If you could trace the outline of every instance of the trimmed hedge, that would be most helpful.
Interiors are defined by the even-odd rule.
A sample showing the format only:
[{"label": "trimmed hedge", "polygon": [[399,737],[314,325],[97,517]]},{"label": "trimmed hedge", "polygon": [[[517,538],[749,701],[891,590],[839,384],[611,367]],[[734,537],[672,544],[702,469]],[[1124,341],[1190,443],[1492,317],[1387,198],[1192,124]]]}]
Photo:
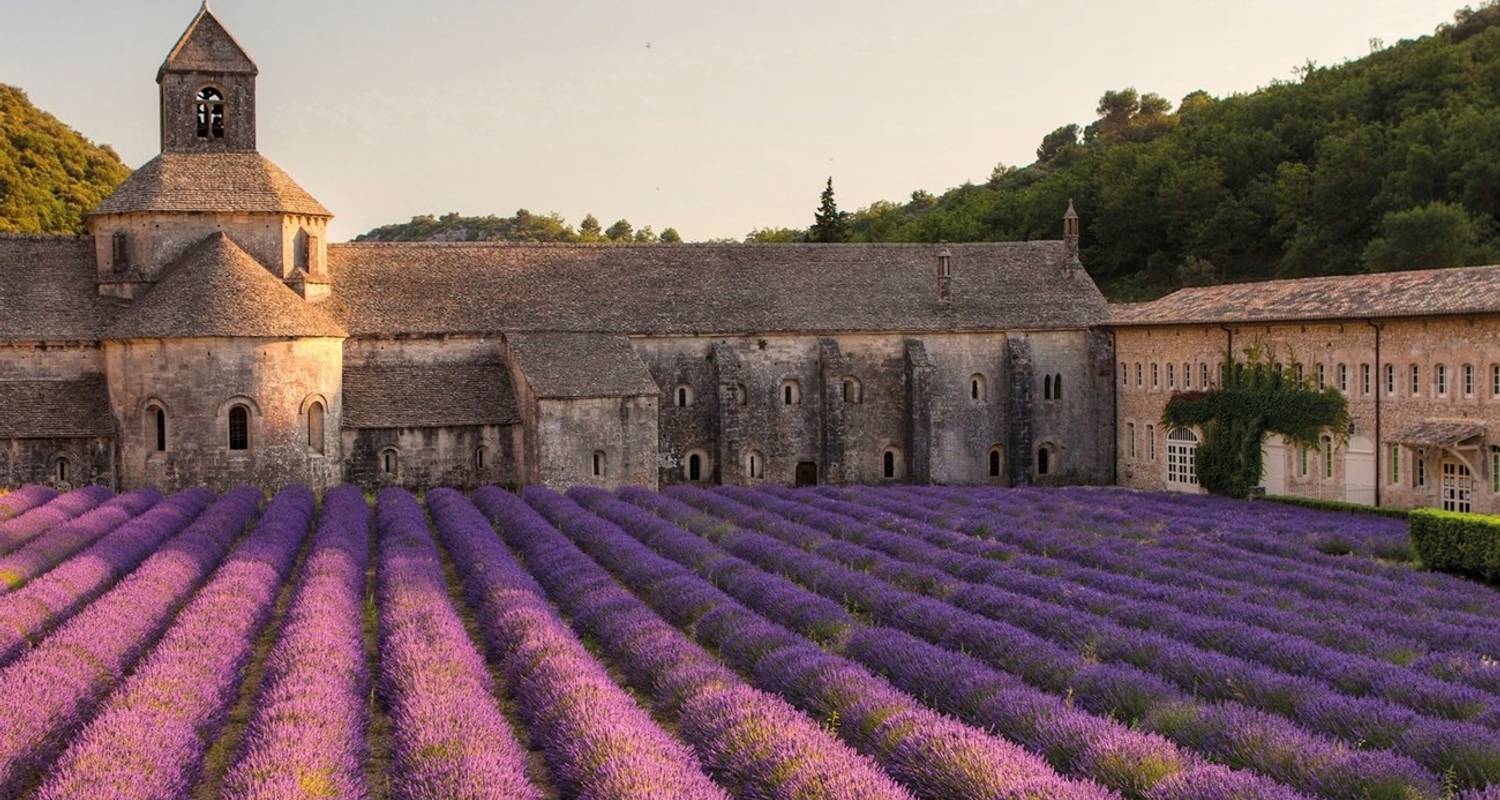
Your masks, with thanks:
[{"label": "trimmed hedge", "polygon": [[1264,495],[1254,498],[1256,499],[1333,512],[1366,514],[1401,519],[1407,519],[1410,512],[1404,509],[1387,507],[1380,507],[1350,502],[1302,497],[1290,495]]},{"label": "trimmed hedge", "polygon": [[1409,514],[1409,528],[1413,549],[1424,565],[1432,569],[1500,583],[1500,517],[1419,508]]}]

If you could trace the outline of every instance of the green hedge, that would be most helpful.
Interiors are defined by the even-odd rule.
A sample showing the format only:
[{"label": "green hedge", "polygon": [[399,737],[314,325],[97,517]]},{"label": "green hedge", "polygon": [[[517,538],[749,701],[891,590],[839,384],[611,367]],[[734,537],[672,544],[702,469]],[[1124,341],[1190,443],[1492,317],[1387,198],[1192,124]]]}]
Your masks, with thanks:
[{"label": "green hedge", "polygon": [[1348,513],[1360,513],[1400,519],[1408,519],[1409,512],[1404,509],[1374,506],[1349,502],[1302,497],[1290,495],[1265,495],[1255,498],[1257,499],[1293,505],[1319,510]]},{"label": "green hedge", "polygon": [[1418,509],[1410,513],[1410,535],[1414,551],[1423,564],[1432,569],[1478,578],[1494,582],[1500,581],[1500,517],[1443,511],[1434,509]]}]

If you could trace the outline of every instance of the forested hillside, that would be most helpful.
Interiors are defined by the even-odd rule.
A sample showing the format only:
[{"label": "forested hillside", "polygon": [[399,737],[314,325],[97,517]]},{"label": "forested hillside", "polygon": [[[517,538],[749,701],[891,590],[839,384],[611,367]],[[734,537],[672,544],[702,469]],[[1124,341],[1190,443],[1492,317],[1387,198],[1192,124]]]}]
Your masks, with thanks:
[{"label": "forested hillside", "polygon": [[636,230],[626,219],[620,219],[605,229],[592,214],[587,215],[576,229],[557,213],[539,215],[521,208],[512,217],[484,216],[465,216],[451,212],[441,216],[425,215],[413,217],[409,222],[381,226],[357,237],[355,241],[497,241],[550,242],[679,243],[683,240],[674,228],[665,228],[659,235],[649,225]]},{"label": "forested hillside", "polygon": [[33,106],[23,91],[0,83],[0,233],[75,234],[83,231],[83,215],[111,193],[130,172],[110,147],[96,145],[49,114]]},{"label": "forested hillside", "polygon": [[[920,191],[904,202],[881,202],[845,216],[843,237],[856,241],[1004,240],[1057,237],[1061,214],[1071,196],[1084,219],[1084,262],[1106,292],[1116,299],[1151,297],[1185,284],[1500,262],[1500,7],[1493,0],[1477,11],[1465,9],[1435,34],[1389,46],[1374,41],[1369,56],[1330,68],[1308,63],[1294,82],[1275,83],[1256,92],[1219,99],[1195,92],[1177,103],[1129,89],[1104,93],[1092,123],[1060,127],[1039,145],[1036,162],[1024,168],[997,167],[987,183],[960,186],[939,196]],[[757,240],[787,239],[794,231],[753,232]]]}]

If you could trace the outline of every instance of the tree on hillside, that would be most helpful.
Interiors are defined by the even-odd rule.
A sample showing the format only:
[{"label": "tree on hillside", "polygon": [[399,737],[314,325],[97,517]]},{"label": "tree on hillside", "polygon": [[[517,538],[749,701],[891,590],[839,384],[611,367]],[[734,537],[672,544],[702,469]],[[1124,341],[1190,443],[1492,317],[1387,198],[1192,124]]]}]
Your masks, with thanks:
[{"label": "tree on hillside", "polygon": [[842,242],[848,240],[848,215],[838,209],[830,176],[822,193],[820,205],[815,214],[815,220],[807,235],[808,241],[824,243]]},{"label": "tree on hillside", "polygon": [[807,231],[791,228],[760,228],[751,231],[744,238],[744,242],[748,244],[773,244],[796,243],[807,241]]},{"label": "tree on hillside", "polygon": [[1053,161],[1064,148],[1076,145],[1079,140],[1081,129],[1075,122],[1060,127],[1045,136],[1036,151],[1037,162],[1044,164]]},{"label": "tree on hillside", "polygon": [[0,83],[0,232],[31,234],[78,234],[84,231],[84,215],[114,191],[130,172],[111,148],[95,144],[47,113],[34,107],[22,90]]},{"label": "tree on hillside", "polygon": [[600,241],[603,237],[603,233],[601,225],[598,220],[593,214],[589,213],[585,217],[581,222],[579,226],[579,232],[580,240],[586,242],[595,242]]},{"label": "tree on hillside", "polygon": [[1371,240],[1364,252],[1364,261],[1371,271],[1450,267],[1490,263],[1496,260],[1495,249],[1481,244],[1487,232],[1483,224],[1459,204],[1435,202],[1424,206],[1386,214],[1381,221],[1377,238]]},{"label": "tree on hillside", "polygon": [[614,242],[627,242],[632,241],[634,232],[632,225],[626,219],[619,219],[605,230],[605,235],[608,240]]},{"label": "tree on hillside", "polygon": [[666,227],[659,236],[659,241],[664,244],[680,244],[683,240],[678,231],[672,227]]}]

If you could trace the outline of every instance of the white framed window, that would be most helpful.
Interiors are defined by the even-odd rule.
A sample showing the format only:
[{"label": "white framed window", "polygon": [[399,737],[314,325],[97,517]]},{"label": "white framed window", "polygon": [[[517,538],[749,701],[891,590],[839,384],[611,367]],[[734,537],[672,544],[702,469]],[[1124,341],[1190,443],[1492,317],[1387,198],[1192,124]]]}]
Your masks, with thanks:
[{"label": "white framed window", "polygon": [[1420,396],[1421,383],[1420,382],[1420,366],[1413,363],[1410,367],[1410,373],[1409,377],[1410,383],[1410,396],[1415,397]]},{"label": "white framed window", "polygon": [[1128,365],[1122,362],[1120,365],[1121,369],[1121,386],[1129,386],[1129,372]]},{"label": "white framed window", "polygon": [[1437,364],[1434,369],[1436,397],[1447,397],[1449,388],[1448,379],[1448,371],[1445,364]]},{"label": "white framed window", "polygon": [[1186,489],[1197,486],[1196,463],[1196,449],[1198,445],[1198,438],[1192,430],[1184,428],[1170,430],[1167,436],[1167,485]]},{"label": "white framed window", "polygon": [[1500,364],[1492,364],[1490,368],[1491,376],[1491,395],[1492,399],[1500,399]]},{"label": "white framed window", "polygon": [[1476,386],[1475,367],[1471,364],[1464,364],[1461,369],[1462,391],[1465,398],[1474,398],[1476,395]]},{"label": "white framed window", "polygon": [[1155,427],[1151,424],[1147,424],[1145,429],[1147,458],[1148,461],[1155,461],[1156,455]]},{"label": "white framed window", "polygon": [[1427,471],[1425,461],[1420,453],[1414,456],[1415,485],[1418,487],[1425,487],[1427,482]]},{"label": "white framed window", "polygon": [[1335,445],[1332,437],[1324,435],[1320,441],[1322,454],[1323,468],[1323,477],[1326,479],[1332,479],[1334,475],[1334,455]]},{"label": "white framed window", "polygon": [[1159,364],[1154,362],[1150,366],[1151,376],[1151,385],[1152,389],[1157,389],[1160,385]]},{"label": "white framed window", "polygon": [[1143,377],[1143,367],[1142,363],[1138,362],[1135,365],[1135,381],[1137,388],[1141,388],[1144,384]]},{"label": "white framed window", "polygon": [[1349,389],[1348,380],[1348,366],[1340,362],[1336,367],[1336,388],[1342,393],[1347,394]]},{"label": "white framed window", "polygon": [[1192,388],[1193,379],[1192,370],[1192,365],[1189,363],[1183,363],[1182,368],[1183,382],[1184,388]]},{"label": "white framed window", "polygon": [[1451,460],[1444,460],[1441,466],[1441,497],[1443,510],[1464,513],[1472,513],[1472,499],[1474,487],[1474,481],[1469,465]]},{"label": "white framed window", "polygon": [[1368,396],[1372,394],[1372,371],[1370,363],[1360,364],[1361,368],[1361,395]]},{"label": "white framed window", "polygon": [[1388,479],[1390,484],[1395,485],[1399,485],[1401,481],[1402,449],[1399,445],[1391,445],[1389,449]]},{"label": "white framed window", "polygon": [[1295,364],[1294,371],[1296,382],[1300,385],[1304,383],[1305,377],[1303,365],[1300,362]]},{"label": "white framed window", "polygon": [[1309,473],[1309,447],[1306,445],[1301,445],[1299,452],[1299,476],[1306,477]]},{"label": "white framed window", "polygon": [[1169,362],[1166,366],[1167,387],[1170,389],[1175,388],[1176,383],[1175,376],[1175,364]]},{"label": "white framed window", "polygon": [[1324,363],[1319,363],[1315,365],[1316,382],[1316,386],[1318,390],[1324,389],[1326,385],[1326,371]]},{"label": "white framed window", "polygon": [[1392,363],[1385,365],[1385,391],[1388,396],[1394,397],[1396,393],[1396,384],[1395,367]]},{"label": "white framed window", "polygon": [[1491,492],[1495,494],[1500,494],[1500,447],[1492,446],[1490,452]]},{"label": "white framed window", "polygon": [[1205,362],[1200,364],[1200,386],[1203,388],[1209,388],[1211,385],[1211,377],[1208,364]]}]

